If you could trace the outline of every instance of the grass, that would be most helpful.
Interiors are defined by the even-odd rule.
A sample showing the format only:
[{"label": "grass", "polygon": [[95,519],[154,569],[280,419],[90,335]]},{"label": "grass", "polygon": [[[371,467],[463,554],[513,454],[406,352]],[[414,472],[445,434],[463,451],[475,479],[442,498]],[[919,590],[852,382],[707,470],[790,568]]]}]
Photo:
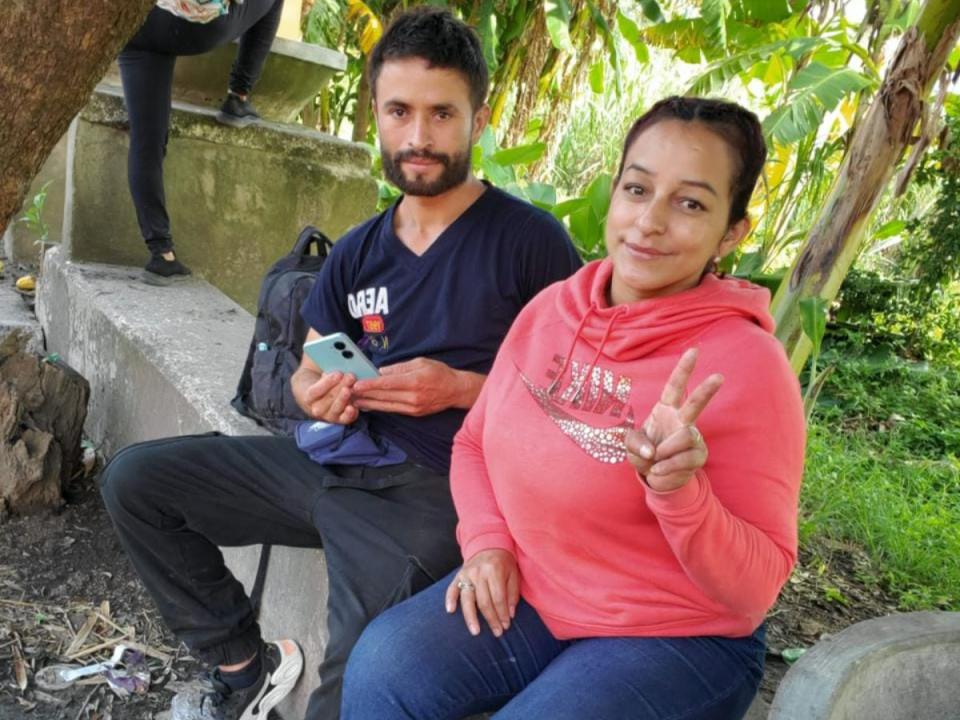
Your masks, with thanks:
[{"label": "grass", "polygon": [[858,543],[868,551],[882,575],[881,580],[898,596],[903,609],[960,609],[960,366],[932,366],[890,358],[880,362],[848,357],[833,357],[839,365],[824,390],[809,429],[807,467],[801,501],[801,541],[819,535]]}]

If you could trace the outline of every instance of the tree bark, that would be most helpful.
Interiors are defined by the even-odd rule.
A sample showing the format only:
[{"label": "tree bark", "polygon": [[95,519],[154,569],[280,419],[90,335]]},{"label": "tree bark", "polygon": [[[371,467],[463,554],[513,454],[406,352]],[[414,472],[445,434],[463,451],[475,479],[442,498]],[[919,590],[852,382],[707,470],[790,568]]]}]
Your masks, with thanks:
[{"label": "tree bark", "polygon": [[53,148],[66,131],[73,117],[82,109],[95,85],[102,78],[109,64],[141,25],[156,0],[87,0],[81,3],[62,0],[1,0],[0,5],[0,234],[4,231],[21,206],[30,184]]},{"label": "tree bark", "polygon": [[371,105],[371,91],[368,80],[367,68],[364,67],[357,94],[354,123],[352,135],[353,142],[366,142],[369,128]]},{"label": "tree bark", "polygon": [[777,335],[785,347],[795,371],[801,370],[811,350],[811,343],[802,333],[799,308],[800,301],[815,295],[831,301],[860,251],[870,220],[912,137],[933,84],[960,35],[960,0],[927,0],[914,26],[905,33],[881,87],[854,132],[851,146],[806,242],[773,300],[771,309],[777,325]]}]

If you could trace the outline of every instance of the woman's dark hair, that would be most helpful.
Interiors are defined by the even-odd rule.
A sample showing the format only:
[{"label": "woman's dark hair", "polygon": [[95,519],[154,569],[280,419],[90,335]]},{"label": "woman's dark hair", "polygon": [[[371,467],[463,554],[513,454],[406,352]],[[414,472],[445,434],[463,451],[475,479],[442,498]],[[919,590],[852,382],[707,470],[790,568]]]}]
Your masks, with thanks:
[{"label": "woman's dark hair", "polygon": [[617,182],[622,174],[627,153],[643,131],[662,121],[669,120],[678,120],[686,122],[699,122],[726,142],[730,148],[735,167],[731,190],[731,207],[728,223],[731,225],[746,217],[748,205],[766,160],[767,150],[760,122],[754,113],[734,103],[713,99],[673,96],[659,101],[633,123],[626,137],[617,175]]},{"label": "woman's dark hair", "polygon": [[488,90],[489,76],[480,41],[476,33],[467,25],[453,16],[449,9],[433,6],[422,6],[398,15],[370,54],[368,70],[370,88],[376,98],[376,83],[384,62],[395,59],[418,58],[425,60],[430,68],[452,69],[462,73],[470,89],[472,109],[477,110],[484,104]]}]

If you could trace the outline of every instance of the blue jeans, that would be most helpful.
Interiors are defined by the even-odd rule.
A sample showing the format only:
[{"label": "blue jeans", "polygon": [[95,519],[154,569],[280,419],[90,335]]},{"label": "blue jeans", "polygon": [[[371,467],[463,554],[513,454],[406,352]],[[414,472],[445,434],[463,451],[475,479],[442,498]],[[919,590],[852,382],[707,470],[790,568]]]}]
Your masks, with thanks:
[{"label": "blue jeans", "polygon": [[345,676],[341,720],[458,720],[482,712],[496,711],[495,720],[737,720],[746,713],[759,687],[764,668],[764,627],[744,638],[702,637],[658,638],[619,637],[558,640],[550,632],[531,605],[521,600],[510,628],[497,640],[481,618],[482,632],[477,638],[470,635],[459,611],[449,616],[444,610],[444,594],[454,574],[386,612],[369,625],[352,652]]}]

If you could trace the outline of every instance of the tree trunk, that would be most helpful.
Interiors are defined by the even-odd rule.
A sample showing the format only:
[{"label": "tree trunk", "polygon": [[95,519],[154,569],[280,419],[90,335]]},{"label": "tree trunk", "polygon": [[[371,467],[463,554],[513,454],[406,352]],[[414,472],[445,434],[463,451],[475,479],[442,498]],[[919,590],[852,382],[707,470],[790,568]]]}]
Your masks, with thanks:
[{"label": "tree trunk", "polygon": [[812,347],[801,331],[799,301],[817,295],[829,301],[835,297],[843,280],[859,253],[871,217],[912,138],[933,84],[960,35],[960,0],[927,0],[914,26],[905,33],[880,89],[856,128],[846,157],[806,242],[773,300],[772,310],[777,326],[777,335],[786,348],[794,370],[800,372]]},{"label": "tree trunk", "polygon": [[362,74],[357,94],[354,123],[352,135],[353,142],[366,142],[369,128],[371,104],[371,91],[369,85],[366,66]]},{"label": "tree trunk", "polygon": [[81,110],[110,63],[143,22],[156,0],[88,0],[81,2],[22,0],[1,0],[0,5],[0,234],[20,209],[30,184],[53,148],[66,131],[72,118]]}]

